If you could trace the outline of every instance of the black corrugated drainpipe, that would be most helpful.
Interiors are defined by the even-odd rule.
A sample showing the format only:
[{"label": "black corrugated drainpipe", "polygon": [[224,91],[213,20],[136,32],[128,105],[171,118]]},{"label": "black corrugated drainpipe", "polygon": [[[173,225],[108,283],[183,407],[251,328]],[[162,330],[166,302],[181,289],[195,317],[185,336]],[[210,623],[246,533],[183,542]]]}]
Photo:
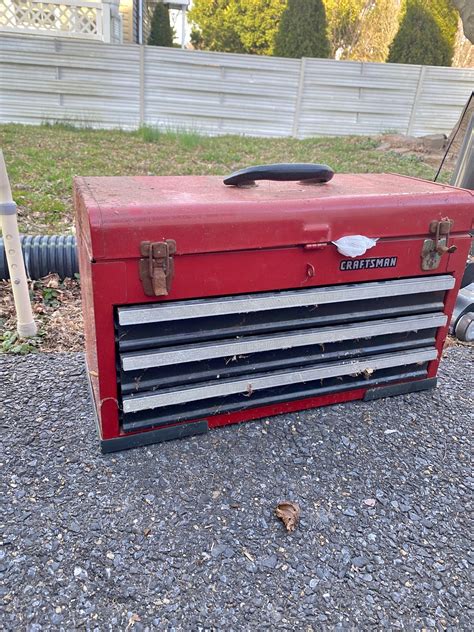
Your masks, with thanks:
[{"label": "black corrugated drainpipe", "polygon": [[[33,281],[52,273],[57,273],[61,279],[72,277],[79,272],[76,250],[76,240],[74,235],[61,235],[29,236],[25,235],[20,237],[27,275]],[[9,273],[3,241],[0,237],[0,279],[5,280],[9,279]]]}]

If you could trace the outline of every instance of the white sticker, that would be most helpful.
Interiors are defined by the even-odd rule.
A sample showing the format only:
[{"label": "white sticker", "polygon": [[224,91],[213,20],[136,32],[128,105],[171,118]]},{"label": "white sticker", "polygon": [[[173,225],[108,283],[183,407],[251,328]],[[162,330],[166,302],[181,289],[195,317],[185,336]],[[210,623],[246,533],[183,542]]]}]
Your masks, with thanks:
[{"label": "white sticker", "polygon": [[336,241],[331,242],[336,246],[339,253],[352,258],[363,255],[369,249],[374,247],[378,240],[359,235],[353,235],[349,236],[343,237]]}]

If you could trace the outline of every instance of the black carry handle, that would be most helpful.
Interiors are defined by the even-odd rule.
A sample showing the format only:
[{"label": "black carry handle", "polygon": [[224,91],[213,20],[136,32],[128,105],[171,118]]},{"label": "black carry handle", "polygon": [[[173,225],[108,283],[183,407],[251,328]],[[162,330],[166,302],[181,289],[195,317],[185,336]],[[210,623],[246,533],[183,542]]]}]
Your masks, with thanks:
[{"label": "black carry handle", "polygon": [[276,163],[278,164],[262,165],[250,167],[235,172],[223,180],[225,185],[237,185],[252,184],[257,180],[292,181],[311,181],[315,183],[324,183],[329,181],[334,177],[334,172],[329,166],[321,164],[303,163]]}]

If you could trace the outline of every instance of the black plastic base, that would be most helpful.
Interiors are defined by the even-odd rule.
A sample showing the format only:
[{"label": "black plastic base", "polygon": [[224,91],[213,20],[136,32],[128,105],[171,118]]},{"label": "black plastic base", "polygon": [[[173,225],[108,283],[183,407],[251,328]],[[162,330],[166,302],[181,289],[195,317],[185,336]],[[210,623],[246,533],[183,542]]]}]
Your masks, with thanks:
[{"label": "black plastic base", "polygon": [[371,401],[383,398],[427,390],[437,387],[437,378],[428,378],[411,382],[406,382],[385,386],[368,389],[365,394],[363,400],[366,401]]},{"label": "black plastic base", "polygon": [[204,434],[208,432],[208,422],[204,420],[203,421],[195,422],[157,429],[144,432],[101,441],[101,450],[104,454],[162,442],[191,436]]},{"label": "black plastic base", "polygon": [[168,427],[164,427],[154,430],[134,434],[126,435],[106,440],[102,439],[99,420],[95,403],[87,362],[85,362],[87,381],[97,429],[100,441],[101,453],[105,454],[166,441],[204,434],[208,432],[208,424],[207,420],[188,423],[183,423]]}]

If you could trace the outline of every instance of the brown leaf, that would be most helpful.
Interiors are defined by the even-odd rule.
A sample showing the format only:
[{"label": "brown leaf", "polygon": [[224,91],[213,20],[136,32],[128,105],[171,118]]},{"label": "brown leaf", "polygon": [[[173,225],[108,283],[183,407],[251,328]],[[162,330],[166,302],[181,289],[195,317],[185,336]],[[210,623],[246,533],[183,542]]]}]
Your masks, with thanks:
[{"label": "brown leaf", "polygon": [[141,619],[139,615],[135,613],[130,616],[130,617],[127,625],[125,629],[126,632],[131,628],[134,627],[135,623],[141,621]]},{"label": "brown leaf", "polygon": [[288,532],[294,531],[300,516],[301,511],[299,505],[290,501],[281,501],[277,506],[275,512],[276,516],[281,519],[285,526]]}]

